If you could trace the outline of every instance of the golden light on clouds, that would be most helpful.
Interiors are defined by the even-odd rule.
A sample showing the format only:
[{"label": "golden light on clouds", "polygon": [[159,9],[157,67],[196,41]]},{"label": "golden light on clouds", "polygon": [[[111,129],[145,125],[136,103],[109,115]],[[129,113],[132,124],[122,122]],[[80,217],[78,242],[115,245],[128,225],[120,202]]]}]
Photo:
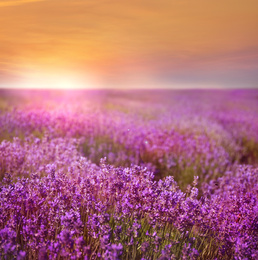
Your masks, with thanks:
[{"label": "golden light on clouds", "polygon": [[250,0],[236,0],[214,1],[198,0],[194,1],[186,0],[179,1],[175,0],[127,0],[123,1],[107,0],[92,1],[86,0],[47,0],[43,1],[23,0],[0,1],[0,78],[9,80],[13,79],[17,80],[26,77],[25,71],[33,71],[46,74],[62,71],[68,71],[72,74],[90,75],[97,81],[107,84],[115,84],[124,80],[146,79],[179,83],[181,82],[197,84],[201,82],[213,84],[232,84],[236,83],[251,87],[257,84],[258,54],[258,1]]},{"label": "golden light on clouds", "polygon": [[1,0],[0,3],[0,7],[9,6],[14,6],[23,4],[35,2],[45,1],[47,0]]}]

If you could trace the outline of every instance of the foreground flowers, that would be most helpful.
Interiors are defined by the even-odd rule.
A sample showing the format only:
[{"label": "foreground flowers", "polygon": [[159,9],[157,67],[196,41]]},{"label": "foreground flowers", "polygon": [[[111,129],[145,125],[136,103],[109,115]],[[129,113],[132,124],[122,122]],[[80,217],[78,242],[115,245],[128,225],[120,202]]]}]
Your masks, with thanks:
[{"label": "foreground flowers", "polygon": [[198,189],[192,186],[187,194],[180,190],[172,177],[168,177],[164,180],[154,181],[153,175],[145,169],[137,167],[129,168],[117,168],[107,165],[103,161],[100,167],[90,164],[84,157],[74,162],[69,171],[65,171],[61,168],[56,171],[54,164],[45,166],[50,172],[43,178],[38,173],[32,174],[30,179],[21,178],[14,182],[7,174],[2,183],[0,196],[1,200],[0,210],[1,214],[1,245],[3,257],[16,257],[21,259],[25,256],[31,259],[44,255],[52,259],[63,258],[96,258],[101,257],[113,259],[124,258],[158,258],[163,255],[169,257],[190,256],[194,258],[220,257],[226,259],[234,256],[244,258],[255,258],[257,254],[257,213],[258,177],[257,170],[247,167],[238,169],[236,175],[231,174],[219,179],[219,187],[214,190],[212,183],[206,187],[207,193],[199,201],[197,197]]}]

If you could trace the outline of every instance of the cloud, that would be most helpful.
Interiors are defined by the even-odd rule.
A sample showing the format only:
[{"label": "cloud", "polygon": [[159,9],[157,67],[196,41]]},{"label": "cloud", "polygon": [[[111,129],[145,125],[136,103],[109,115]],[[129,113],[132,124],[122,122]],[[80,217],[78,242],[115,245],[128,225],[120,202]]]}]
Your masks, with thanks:
[{"label": "cloud", "polygon": [[125,77],[135,79],[156,77],[162,80],[171,80],[183,82],[216,81],[222,80],[239,83],[250,82],[258,82],[254,72],[258,67],[258,39],[257,35],[258,9],[258,0],[251,0],[249,5],[241,0],[227,0],[227,5],[223,1],[213,2],[202,0],[191,1],[151,0],[126,0],[122,1],[110,0],[0,0],[0,33],[1,37],[0,52],[0,69],[2,77],[6,74],[20,75],[31,70],[29,68],[55,70],[61,69],[74,70],[96,75],[104,80],[116,81],[123,81]]},{"label": "cloud", "polygon": [[30,3],[37,2],[41,2],[46,0],[2,0],[0,3],[0,7],[13,6],[25,4]]}]

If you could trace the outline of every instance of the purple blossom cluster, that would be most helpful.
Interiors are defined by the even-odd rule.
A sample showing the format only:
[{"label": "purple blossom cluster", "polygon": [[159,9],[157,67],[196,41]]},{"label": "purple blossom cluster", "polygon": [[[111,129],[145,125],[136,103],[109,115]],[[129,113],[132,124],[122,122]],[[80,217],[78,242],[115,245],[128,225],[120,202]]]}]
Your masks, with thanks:
[{"label": "purple blossom cluster", "polygon": [[258,259],[258,136],[257,103],[253,100],[254,94],[247,91],[233,92],[190,92],[167,92],[159,94],[150,92],[138,92],[140,97],[130,92],[130,99],[123,93],[103,92],[93,95],[88,99],[80,94],[75,96],[65,95],[46,100],[43,95],[25,103],[26,93],[20,96],[20,101],[14,105],[12,99],[14,94],[4,95],[10,106],[0,110],[0,259]]}]

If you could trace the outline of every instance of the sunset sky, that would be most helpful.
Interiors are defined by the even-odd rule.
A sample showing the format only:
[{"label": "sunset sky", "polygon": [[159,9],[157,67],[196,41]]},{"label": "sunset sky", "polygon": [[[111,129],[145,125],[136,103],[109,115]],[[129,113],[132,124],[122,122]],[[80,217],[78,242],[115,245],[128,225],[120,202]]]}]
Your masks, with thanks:
[{"label": "sunset sky", "polygon": [[258,0],[116,0],[0,0],[0,87],[54,87],[58,88],[81,87],[92,88],[96,87],[151,88],[155,87],[188,88],[258,88]]}]

